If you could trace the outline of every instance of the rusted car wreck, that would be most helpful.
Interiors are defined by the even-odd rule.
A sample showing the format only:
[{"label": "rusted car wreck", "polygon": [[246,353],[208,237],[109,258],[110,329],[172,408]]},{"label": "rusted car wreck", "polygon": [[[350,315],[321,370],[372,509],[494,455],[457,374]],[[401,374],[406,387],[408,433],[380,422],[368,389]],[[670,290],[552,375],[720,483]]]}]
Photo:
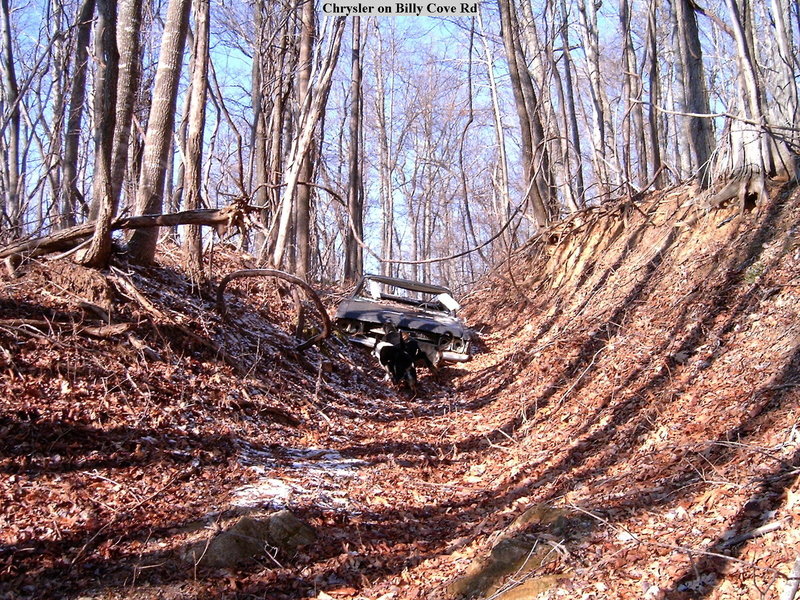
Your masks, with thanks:
[{"label": "rusted car wreck", "polygon": [[396,330],[414,339],[433,365],[438,366],[442,363],[463,362],[470,360],[471,332],[455,314],[461,307],[446,287],[408,280],[377,275],[365,275],[359,282],[351,296],[340,304],[335,317],[338,328],[346,333],[351,341],[373,349],[388,332]]}]

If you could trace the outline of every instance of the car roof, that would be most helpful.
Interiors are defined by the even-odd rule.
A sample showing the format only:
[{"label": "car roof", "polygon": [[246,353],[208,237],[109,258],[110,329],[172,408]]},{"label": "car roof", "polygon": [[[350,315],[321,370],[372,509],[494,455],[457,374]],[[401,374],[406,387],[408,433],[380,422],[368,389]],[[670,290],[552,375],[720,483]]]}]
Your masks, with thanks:
[{"label": "car roof", "polygon": [[362,283],[367,280],[372,280],[389,285],[406,289],[417,292],[439,294],[444,293],[451,294],[450,290],[442,286],[424,283],[406,279],[396,278],[373,274],[368,274],[363,276]]}]

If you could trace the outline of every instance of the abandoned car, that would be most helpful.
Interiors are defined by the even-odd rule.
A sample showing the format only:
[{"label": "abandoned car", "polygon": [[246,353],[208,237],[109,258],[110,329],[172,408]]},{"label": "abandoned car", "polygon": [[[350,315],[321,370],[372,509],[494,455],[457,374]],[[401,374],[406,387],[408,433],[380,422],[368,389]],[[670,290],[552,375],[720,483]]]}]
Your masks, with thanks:
[{"label": "abandoned car", "polygon": [[374,348],[388,332],[396,330],[414,339],[433,365],[438,366],[442,363],[469,361],[471,332],[455,314],[461,307],[447,288],[414,281],[377,275],[365,275],[359,282],[351,296],[340,304],[335,317],[337,326],[355,343]]}]

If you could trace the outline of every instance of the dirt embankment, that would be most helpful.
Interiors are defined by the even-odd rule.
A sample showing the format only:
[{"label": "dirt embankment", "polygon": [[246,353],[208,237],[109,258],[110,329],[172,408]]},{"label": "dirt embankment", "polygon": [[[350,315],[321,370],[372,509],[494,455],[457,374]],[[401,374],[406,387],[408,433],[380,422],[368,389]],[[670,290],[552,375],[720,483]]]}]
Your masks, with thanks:
[{"label": "dirt embankment", "polygon": [[[635,205],[610,205],[577,215],[513,255],[464,300],[469,324],[481,332],[480,351],[471,363],[422,376],[420,397],[387,388],[369,356],[334,338],[304,353],[293,352],[291,293],[267,282],[238,282],[227,292],[231,322],[224,322],[177,268],[180,257],[165,253],[161,269],[94,274],[53,264],[24,267],[21,278],[4,282],[0,304],[0,598],[253,598],[383,600],[450,598],[455,593],[509,593],[506,597],[627,598],[778,598],[791,592],[790,573],[800,546],[800,433],[797,427],[800,410],[800,193],[773,188],[770,202],[743,213],[735,205],[704,213],[687,188],[650,195]],[[317,541],[290,555],[268,553],[227,569],[187,561],[186,548],[197,548],[243,515],[256,519],[284,506],[315,529]],[[234,255],[213,255],[215,278],[247,265]]]},{"label": "dirt embankment", "polygon": [[562,567],[571,573],[570,581],[549,592],[553,597],[577,597],[594,592],[598,598],[708,598],[777,597],[792,584],[787,580],[800,548],[800,430],[800,275],[800,195],[796,189],[772,189],[770,202],[744,213],[734,205],[705,213],[687,188],[655,194],[640,204],[601,208],[563,224],[548,238],[520,251],[469,297],[468,316],[482,330],[486,350],[459,389],[483,417],[475,435],[504,448],[510,468],[497,476],[498,505],[548,503],[573,510],[577,521],[590,524],[571,545]]}]

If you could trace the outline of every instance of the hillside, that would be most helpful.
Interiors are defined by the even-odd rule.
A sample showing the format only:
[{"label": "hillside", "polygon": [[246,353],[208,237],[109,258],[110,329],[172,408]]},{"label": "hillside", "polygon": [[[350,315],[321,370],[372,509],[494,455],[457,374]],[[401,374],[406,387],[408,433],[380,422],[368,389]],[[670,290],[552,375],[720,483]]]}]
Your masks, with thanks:
[{"label": "hillside", "polygon": [[[584,210],[514,253],[464,299],[466,321],[480,333],[479,352],[471,363],[422,376],[419,397],[386,387],[369,355],[334,337],[305,352],[297,352],[288,325],[295,319],[291,295],[270,279],[231,283],[227,323],[195,292],[180,270],[178,251],[164,251],[158,270],[126,268],[100,276],[61,259],[24,266],[0,291],[0,598],[214,598],[425,599],[472,595],[497,598],[792,598],[791,574],[800,544],[800,434],[798,430],[800,367],[800,192],[787,186],[771,188],[768,204],[707,210],[690,187],[655,193],[645,199]],[[284,506],[315,530],[316,540],[291,551],[258,554],[235,565],[207,564],[195,552],[245,516],[258,520]],[[229,249],[210,256],[216,278],[249,264]]]}]

